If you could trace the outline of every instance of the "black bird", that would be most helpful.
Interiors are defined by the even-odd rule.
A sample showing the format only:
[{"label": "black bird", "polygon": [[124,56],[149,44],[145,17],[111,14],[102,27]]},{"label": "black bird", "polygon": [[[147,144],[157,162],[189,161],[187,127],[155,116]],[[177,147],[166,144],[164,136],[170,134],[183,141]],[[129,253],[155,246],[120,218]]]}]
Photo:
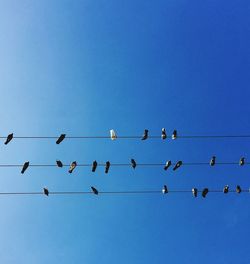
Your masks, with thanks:
[{"label": "black bird", "polygon": [[196,197],[197,197],[198,193],[198,189],[197,188],[193,188],[192,191],[193,196]]},{"label": "black bird", "polygon": [[166,170],[170,167],[172,163],[171,164],[171,160],[169,160],[168,162],[167,160],[165,167],[164,165],[164,170]]},{"label": "black bird", "polygon": [[135,160],[133,159],[131,159],[131,165],[133,169],[135,169],[137,165]]},{"label": "black bird", "polygon": [[146,129],[145,128],[144,133],[141,139],[142,140],[146,140],[148,137],[148,132],[150,132]]},{"label": "black bird", "polygon": [[98,195],[98,193],[99,193],[97,189],[92,186],[91,185],[92,192],[96,195]]},{"label": "black bird", "polygon": [[12,133],[8,135],[4,144],[7,145],[13,138],[13,133]]},{"label": "black bird", "polygon": [[241,192],[242,191],[240,186],[238,184],[236,187],[236,193],[240,194]]},{"label": "black bird", "polygon": [[223,193],[226,194],[229,192],[229,186],[227,184],[223,189]]},{"label": "black bird", "polygon": [[56,144],[59,144],[65,139],[66,135],[67,134],[61,134],[58,139],[57,138]]},{"label": "black bird", "polygon": [[21,173],[23,174],[29,166],[29,162],[25,162],[22,168]]},{"label": "black bird", "polygon": [[47,188],[43,188],[43,191],[46,196],[49,196],[49,190]]},{"label": "black bird", "polygon": [[208,188],[204,188],[202,192],[202,197],[205,198],[209,191]]},{"label": "black bird", "polygon": [[164,194],[168,193],[168,189],[166,185],[164,185],[162,189],[162,193]]},{"label": "black bird", "polygon": [[94,162],[93,160],[92,167],[92,172],[95,172],[96,169],[98,164],[96,160]]},{"label": "black bird", "polygon": [[177,137],[177,130],[174,130],[172,134],[172,138],[174,141]]},{"label": "black bird", "polygon": [[61,168],[63,167],[63,163],[59,160],[56,160],[57,166]]},{"label": "black bird", "polygon": [[110,167],[110,163],[111,162],[107,161],[105,167],[105,173],[108,173]]},{"label": "black bird", "polygon": [[71,173],[72,173],[75,168],[76,168],[77,164],[77,162],[75,161],[71,163],[70,167],[68,172]]},{"label": "black bird", "polygon": [[242,166],[245,164],[245,159],[246,158],[242,157],[239,162],[239,165]]},{"label": "black bird", "polygon": [[210,166],[214,166],[215,164],[216,157],[214,156],[213,156],[210,161]]},{"label": "black bird", "polygon": [[167,138],[167,136],[165,128],[162,128],[161,138],[163,139],[163,140]]},{"label": "black bird", "polygon": [[173,169],[174,171],[179,168],[182,164],[182,161],[178,161],[175,165]]}]

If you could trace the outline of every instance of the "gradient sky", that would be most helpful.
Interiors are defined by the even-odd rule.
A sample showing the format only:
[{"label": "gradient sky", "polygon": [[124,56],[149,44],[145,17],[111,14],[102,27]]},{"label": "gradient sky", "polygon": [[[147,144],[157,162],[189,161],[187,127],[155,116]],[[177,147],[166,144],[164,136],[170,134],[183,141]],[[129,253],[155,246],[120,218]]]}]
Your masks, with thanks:
[{"label": "gradient sky", "polygon": [[[176,128],[180,135],[250,134],[249,112],[250,20],[250,0],[235,1],[229,0],[158,0],[154,1],[142,0],[97,0],[52,0],[35,1],[0,0],[0,117],[1,123],[0,136],[6,136],[12,132],[17,136],[56,136],[65,133],[70,136],[109,135],[109,129],[115,129],[119,135],[141,135],[146,127],[152,135],[159,134],[163,126],[169,135]],[[63,264],[70,263],[172,263],[250,263],[249,237],[250,207],[248,193],[236,194],[209,193],[206,199],[194,199],[190,193],[162,195],[78,196],[0,196],[0,263],[59,263]],[[127,163],[132,157],[140,163],[162,163],[169,159],[190,162],[206,162],[214,154],[220,162],[237,162],[242,155],[250,159],[250,143],[248,139],[184,139],[163,141],[154,139],[145,141],[137,140],[66,140],[58,146],[53,140],[27,140],[15,139],[6,146],[2,142],[0,164],[22,164],[28,160],[34,164],[53,164],[57,158],[66,163],[76,160],[80,163],[90,163],[95,159],[99,162]],[[164,183],[171,189],[190,189],[195,186],[199,188],[222,189],[226,183],[233,189],[238,183],[245,189],[250,187],[249,167],[230,166],[184,166],[175,172],[165,171],[160,167],[139,167],[134,170],[130,168],[111,167],[107,176],[99,166],[94,174],[88,168],[78,167],[71,176],[65,168],[29,168],[23,176],[18,168],[1,168],[0,192],[11,192],[40,191],[46,185],[50,191],[89,191],[90,186],[95,186],[100,190],[161,190]]]}]

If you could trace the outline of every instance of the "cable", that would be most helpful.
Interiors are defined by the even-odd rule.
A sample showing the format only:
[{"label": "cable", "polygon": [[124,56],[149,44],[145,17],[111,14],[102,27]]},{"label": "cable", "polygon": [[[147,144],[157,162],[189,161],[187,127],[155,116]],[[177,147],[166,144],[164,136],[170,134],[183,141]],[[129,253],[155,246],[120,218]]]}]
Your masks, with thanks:
[{"label": "cable", "polygon": [[[122,195],[137,194],[135,195],[144,194],[162,194],[162,190],[133,190],[129,191],[125,190],[127,191],[99,191],[98,194],[117,195],[121,194]],[[50,195],[86,195],[93,194],[93,192],[89,191],[54,191],[47,193]],[[7,195],[5,196],[12,195],[44,195],[44,192],[0,192],[0,196],[3,195]],[[170,193],[192,193],[192,190],[168,190],[168,192],[163,195],[167,195]],[[209,193],[222,193],[223,195],[223,190],[209,190]],[[241,192],[248,193],[250,192],[250,190],[241,190]],[[235,191],[230,190],[227,192],[231,193],[235,193]]]}]

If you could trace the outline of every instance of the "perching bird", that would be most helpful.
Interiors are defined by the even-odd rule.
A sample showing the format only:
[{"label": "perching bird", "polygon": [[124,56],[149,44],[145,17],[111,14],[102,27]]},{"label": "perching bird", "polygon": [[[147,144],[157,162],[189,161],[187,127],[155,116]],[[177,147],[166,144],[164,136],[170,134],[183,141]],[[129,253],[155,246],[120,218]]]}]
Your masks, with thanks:
[{"label": "perching bird", "polygon": [[172,134],[172,138],[174,141],[177,137],[177,130],[174,130]]},{"label": "perching bird", "polygon": [[197,197],[198,193],[198,189],[196,188],[192,188],[192,193],[194,197]]},{"label": "perching bird", "polygon": [[92,167],[92,172],[95,172],[96,169],[98,164],[96,160],[94,162],[93,160]]},{"label": "perching bird", "polygon": [[77,164],[77,162],[75,161],[71,163],[70,167],[68,172],[71,173],[72,173],[75,168],[76,168]]},{"label": "perching bird", "polygon": [[227,184],[223,189],[223,193],[226,194],[229,192],[229,186]]},{"label": "perching bird", "polygon": [[66,135],[67,134],[61,134],[58,139],[57,138],[56,144],[59,144],[65,139]]},{"label": "perching bird", "polygon": [[61,168],[63,167],[63,163],[59,160],[56,160],[57,166]]},{"label": "perching bird", "polygon": [[43,191],[46,196],[49,196],[49,190],[47,188],[43,188]]},{"label": "perching bird", "polygon": [[137,165],[135,160],[133,159],[131,159],[131,165],[133,169],[135,169]]},{"label": "perching bird", "polygon": [[170,167],[172,163],[171,164],[171,160],[168,160],[165,165],[164,168],[164,170],[166,170]]},{"label": "perching bird", "polygon": [[240,194],[241,192],[242,191],[240,186],[238,184],[236,187],[236,193]]},{"label": "perching bird", "polygon": [[163,140],[167,138],[167,136],[165,128],[162,128],[161,137]]},{"label": "perching bird", "polygon": [[216,157],[214,156],[213,156],[210,161],[210,166],[214,166],[215,164]]},{"label": "perching bird", "polygon": [[29,162],[25,162],[22,168],[21,173],[23,174],[29,166]]},{"label": "perching bird", "polygon": [[208,188],[204,188],[202,192],[202,197],[205,198],[209,191]]},{"label": "perching bird", "polygon": [[148,137],[148,132],[150,132],[146,129],[145,128],[144,133],[141,139],[142,140],[146,140]]},{"label": "perching bird", "polygon": [[110,131],[110,136],[111,140],[113,140],[117,139],[117,135],[115,131],[112,129]]},{"label": "perching bird", "polygon": [[7,145],[13,138],[13,133],[12,133],[8,135],[4,144]]},{"label": "perching bird", "polygon": [[182,164],[182,161],[178,161],[175,165],[173,169],[174,171],[179,168]]},{"label": "perching bird", "polygon": [[245,164],[245,159],[246,158],[242,157],[239,162],[239,165],[242,166]]},{"label": "perching bird", "polygon": [[110,167],[110,163],[111,162],[107,161],[105,167],[105,173],[108,173]]},{"label": "perching bird", "polygon": [[168,190],[166,185],[164,185],[162,189],[162,193],[164,194],[168,193]]},{"label": "perching bird", "polygon": [[92,192],[96,195],[98,195],[98,190],[92,186],[91,185]]}]

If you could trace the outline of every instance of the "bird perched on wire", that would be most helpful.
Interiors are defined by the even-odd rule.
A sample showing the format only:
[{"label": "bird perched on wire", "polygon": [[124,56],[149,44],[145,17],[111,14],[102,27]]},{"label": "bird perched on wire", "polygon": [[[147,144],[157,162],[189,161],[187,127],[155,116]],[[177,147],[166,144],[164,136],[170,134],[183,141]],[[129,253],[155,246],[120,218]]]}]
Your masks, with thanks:
[{"label": "bird perched on wire", "polygon": [[65,139],[66,135],[67,134],[61,134],[58,139],[57,138],[56,144],[59,144]]},{"label": "bird perched on wire", "polygon": [[7,145],[13,138],[13,133],[12,133],[8,135],[4,144]]},{"label": "bird perched on wire", "polygon": [[26,171],[29,166],[29,162],[25,162],[22,168],[21,172],[22,174]]},{"label": "bird perched on wire", "polygon": [[76,168],[77,164],[77,162],[75,161],[71,163],[70,167],[68,172],[71,173],[72,173],[75,168]]},{"label": "bird perched on wire", "polygon": [[178,161],[175,165],[173,169],[175,171],[176,170],[183,164],[182,161]]},{"label": "bird perched on wire", "polygon": [[117,135],[115,131],[112,129],[110,131],[110,136],[111,140],[116,140],[117,139]]},{"label": "bird perched on wire", "polygon": [[192,188],[192,193],[194,197],[197,197],[198,193],[198,189],[196,188]]},{"label": "bird perched on wire", "polygon": [[133,169],[135,169],[137,165],[136,161],[133,159],[131,159],[131,165]]},{"label": "bird perched on wire", "polygon": [[229,186],[227,184],[223,189],[223,193],[226,194],[229,192]]},{"label": "bird perched on wire", "polygon": [[98,164],[96,160],[94,162],[93,160],[92,167],[92,172],[95,172],[96,169]]},{"label": "bird perched on wire", "polygon": [[242,166],[245,164],[245,158],[243,156],[241,159],[240,157],[239,165]]},{"label": "bird perched on wire", "polygon": [[177,130],[174,130],[172,134],[172,138],[174,141],[177,137]]},{"label": "bird perched on wire", "polygon": [[108,173],[110,166],[111,165],[109,161],[107,161],[105,167],[105,173]]},{"label": "bird perched on wire", "polygon": [[161,137],[163,140],[167,138],[166,129],[164,128],[162,128]]},{"label": "bird perched on wire", "polygon": [[146,129],[145,129],[142,137],[141,140],[146,140],[148,137],[148,132],[150,132]]},{"label": "bird perched on wire", "polygon": [[202,192],[202,197],[205,198],[209,191],[208,188],[204,188]]},{"label": "bird perched on wire", "polygon": [[168,189],[166,185],[164,185],[162,189],[162,193],[164,194],[168,193]]},{"label": "bird perched on wire", "polygon": [[242,191],[240,186],[238,184],[236,187],[236,193],[240,194],[241,192]]},{"label": "bird perched on wire", "polygon": [[61,168],[63,167],[63,163],[59,160],[56,160],[57,165],[60,169]]},{"label": "bird perched on wire", "polygon": [[43,191],[46,196],[49,196],[49,190],[47,188],[43,188]]},{"label": "bird perched on wire", "polygon": [[171,164],[171,160],[168,160],[165,165],[164,168],[164,170],[166,170],[170,167],[172,163]]},{"label": "bird perched on wire", "polygon": [[214,166],[216,161],[216,157],[214,156],[213,156],[210,161],[210,166]]},{"label": "bird perched on wire", "polygon": [[98,195],[99,192],[98,191],[95,187],[91,186],[92,192],[96,195]]}]

